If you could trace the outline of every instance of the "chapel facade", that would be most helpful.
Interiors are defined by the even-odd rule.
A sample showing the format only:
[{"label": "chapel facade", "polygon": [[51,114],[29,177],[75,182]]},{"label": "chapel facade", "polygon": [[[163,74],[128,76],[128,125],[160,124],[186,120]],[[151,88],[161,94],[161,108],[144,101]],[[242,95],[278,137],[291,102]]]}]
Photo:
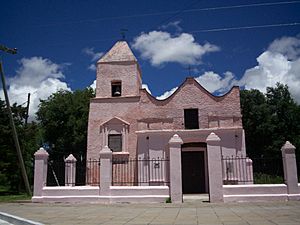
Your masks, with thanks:
[{"label": "chapel facade", "polygon": [[182,183],[183,193],[207,193],[209,189],[208,184],[209,179],[206,142],[207,137],[213,132],[221,139],[222,156],[239,156],[246,155],[245,141],[240,104],[240,94],[239,87],[233,87],[229,92],[222,96],[214,96],[205,89],[193,77],[188,77],[171,96],[163,100],[158,100],[142,88],[142,76],[138,61],[125,41],[118,41],[97,63],[96,97],[91,99],[88,126],[88,139],[87,158],[99,158],[99,151],[107,145],[111,150],[114,158],[169,158],[169,140],[176,134],[182,139],[181,152]]}]

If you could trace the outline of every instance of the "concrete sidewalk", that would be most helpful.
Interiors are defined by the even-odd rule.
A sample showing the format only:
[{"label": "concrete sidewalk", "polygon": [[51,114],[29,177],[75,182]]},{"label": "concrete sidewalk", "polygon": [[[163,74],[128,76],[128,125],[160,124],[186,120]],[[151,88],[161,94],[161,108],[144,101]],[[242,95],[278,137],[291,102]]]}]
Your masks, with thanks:
[{"label": "concrete sidewalk", "polygon": [[253,203],[232,203],[228,204],[196,203],[197,202],[178,204],[114,204],[110,205],[96,204],[65,204],[13,203],[0,203],[0,211],[4,212],[45,224],[102,224],[108,225],[131,224],[136,224],[140,225],[145,224],[175,224],[190,225],[194,224],[217,225],[272,225],[300,225],[300,202],[291,202],[275,202]]}]

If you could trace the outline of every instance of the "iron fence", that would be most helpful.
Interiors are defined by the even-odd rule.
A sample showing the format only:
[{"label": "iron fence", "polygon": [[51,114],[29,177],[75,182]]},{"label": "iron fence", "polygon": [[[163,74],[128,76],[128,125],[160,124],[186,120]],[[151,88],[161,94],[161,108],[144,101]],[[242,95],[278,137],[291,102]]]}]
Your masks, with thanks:
[{"label": "iron fence", "polygon": [[297,157],[296,155],[296,159],[297,171],[298,179],[298,183],[300,183],[300,157]]},{"label": "iron fence", "polygon": [[223,179],[223,183],[226,184],[245,184],[249,183],[249,184],[253,183],[253,179],[252,162],[248,157],[239,156],[235,156],[227,157],[222,156],[222,163]]},{"label": "iron fence", "polygon": [[[169,159],[160,158],[146,159],[130,159],[118,158],[112,160],[112,185],[117,186],[144,186],[169,185]],[[100,159],[94,160],[91,159],[74,162],[68,162],[55,160],[49,160],[48,163],[47,186],[70,186],[91,185],[95,186],[100,185]],[[75,168],[75,174],[72,174],[72,168]],[[75,176],[75,179],[72,177]]]},{"label": "iron fence", "polygon": [[[100,184],[100,159],[91,159],[87,160],[83,160],[75,162],[66,162],[63,160],[48,160],[47,182],[47,186],[72,186],[91,185],[95,186]],[[74,174],[68,173],[68,169],[71,169],[71,167],[75,167],[76,169],[75,175],[75,179],[68,179]],[[71,182],[75,180],[75,183]]]},{"label": "iron fence", "polygon": [[226,157],[222,156],[223,183],[224,184],[264,184],[279,183],[283,183],[284,181],[282,162],[282,158],[278,157],[268,158],[260,157],[262,158],[255,158],[251,159],[247,157],[241,156],[236,156]]},{"label": "iron fence", "polygon": [[277,184],[284,183],[284,182],[283,162],[282,157],[262,157],[258,158],[254,158],[252,159],[253,165],[254,183],[257,184]]},{"label": "iron fence", "polygon": [[86,184],[86,185],[99,186],[100,184],[100,159],[90,159],[86,161],[86,170],[84,174],[86,175],[86,180],[85,178]]},{"label": "iron fence", "polygon": [[112,166],[112,186],[150,186],[165,185],[169,185],[169,159],[160,158],[146,159],[129,159],[131,158],[123,159],[113,159]]},{"label": "iron fence", "polygon": [[47,186],[64,186],[65,184],[65,162],[62,160],[50,160],[48,161],[47,180]]}]

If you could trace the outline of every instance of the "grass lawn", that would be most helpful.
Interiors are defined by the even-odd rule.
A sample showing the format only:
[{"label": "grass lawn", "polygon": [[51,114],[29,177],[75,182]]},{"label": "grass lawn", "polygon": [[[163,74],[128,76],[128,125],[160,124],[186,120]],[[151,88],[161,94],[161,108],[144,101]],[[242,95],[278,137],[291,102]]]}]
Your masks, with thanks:
[{"label": "grass lawn", "polygon": [[31,198],[31,196],[29,196],[26,194],[20,194],[16,195],[0,195],[0,202],[13,202],[17,201],[30,200]]},{"label": "grass lawn", "polygon": [[12,202],[17,201],[30,200],[31,198],[31,196],[30,196],[25,193],[21,193],[15,194],[17,193],[11,193],[6,187],[0,186],[0,202]]}]

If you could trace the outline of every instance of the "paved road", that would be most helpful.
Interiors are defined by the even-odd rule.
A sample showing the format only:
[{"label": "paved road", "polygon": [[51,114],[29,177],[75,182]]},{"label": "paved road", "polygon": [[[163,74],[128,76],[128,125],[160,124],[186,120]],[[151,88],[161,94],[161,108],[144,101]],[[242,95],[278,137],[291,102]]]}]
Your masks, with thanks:
[{"label": "paved road", "polygon": [[117,225],[124,224],[128,225],[137,224],[135,225],[150,224],[156,225],[171,224],[194,225],[194,224],[217,225],[284,225],[300,225],[300,202],[294,202],[276,202],[254,203],[240,203],[222,204],[200,203],[195,202],[179,204],[114,204],[110,205],[98,204],[64,204],[60,203],[56,204],[24,203],[4,203],[0,204],[0,211],[28,219],[46,224],[85,224],[90,225],[94,224],[113,225]]},{"label": "paved road", "polygon": [[14,225],[12,224],[0,219],[0,225]]}]

